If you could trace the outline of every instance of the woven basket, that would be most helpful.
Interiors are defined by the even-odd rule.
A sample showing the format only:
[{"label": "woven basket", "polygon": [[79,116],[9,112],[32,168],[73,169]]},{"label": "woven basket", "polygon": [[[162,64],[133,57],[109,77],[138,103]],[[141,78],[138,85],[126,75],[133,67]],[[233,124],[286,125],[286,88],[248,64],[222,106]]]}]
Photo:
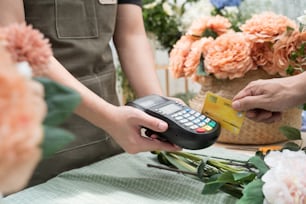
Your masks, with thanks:
[{"label": "woven basket", "polygon": [[[285,125],[291,126],[296,128],[300,128],[302,121],[301,115],[302,109],[294,108],[283,113],[281,121],[269,124],[255,122],[246,118],[245,119],[239,134],[240,135],[236,135],[224,129],[221,130],[221,134],[219,137],[218,142],[233,144],[251,144],[255,145],[270,144],[284,141],[287,139],[279,132],[279,127]],[[245,77],[232,80],[219,80],[213,77],[205,77],[201,83],[202,85],[200,92],[196,97],[190,100],[190,107],[200,112],[201,112],[203,107],[207,91],[210,91],[218,95],[222,96],[226,98],[231,99],[243,88],[250,82],[259,79],[268,79],[272,77],[262,70],[255,70],[247,73]]]}]

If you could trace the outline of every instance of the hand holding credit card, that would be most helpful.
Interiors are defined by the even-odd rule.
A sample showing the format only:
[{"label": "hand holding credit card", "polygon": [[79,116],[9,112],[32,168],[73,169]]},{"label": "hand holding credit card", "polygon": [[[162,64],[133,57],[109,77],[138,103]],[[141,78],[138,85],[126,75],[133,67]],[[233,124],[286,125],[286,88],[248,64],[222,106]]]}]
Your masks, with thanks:
[{"label": "hand holding credit card", "polygon": [[245,117],[245,113],[243,112],[239,112],[233,109],[231,103],[232,105],[232,101],[228,99],[212,93],[213,92],[207,92],[206,94],[206,98],[203,106],[202,113],[207,115],[209,116],[220,123],[221,127],[233,133],[234,134],[238,135],[239,133]]}]

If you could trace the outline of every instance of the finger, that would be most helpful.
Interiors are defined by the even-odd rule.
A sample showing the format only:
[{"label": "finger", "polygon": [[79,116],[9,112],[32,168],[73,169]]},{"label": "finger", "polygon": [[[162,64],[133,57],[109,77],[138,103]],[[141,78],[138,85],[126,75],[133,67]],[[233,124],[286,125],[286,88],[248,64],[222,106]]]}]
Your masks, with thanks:
[{"label": "finger", "polygon": [[248,96],[252,96],[252,92],[251,89],[250,89],[247,87],[245,88],[240,91],[234,96],[232,100],[234,101],[244,98]]},{"label": "finger", "polygon": [[279,112],[273,112],[271,117],[267,119],[262,120],[261,122],[267,123],[271,123],[278,122],[281,120],[282,116],[283,115]]},{"label": "finger", "polygon": [[152,139],[157,139],[164,142],[169,142],[167,139],[157,134],[153,133],[151,133],[151,134],[147,136]]},{"label": "finger", "polygon": [[168,128],[168,124],[164,121],[152,116],[151,116],[146,113],[135,109],[138,113],[139,114],[136,118],[135,116],[135,122],[146,128],[156,132],[163,132],[167,130]]},{"label": "finger", "polygon": [[256,110],[250,110],[246,112],[246,117],[250,118],[251,119],[256,117],[257,115],[257,114]]},{"label": "finger", "polygon": [[254,113],[256,113],[255,117],[252,117],[251,119],[257,122],[261,122],[265,120],[267,120],[272,117],[272,112],[260,109],[259,109]]},{"label": "finger", "polygon": [[254,109],[259,109],[265,107],[266,107],[266,100],[263,95],[260,95],[256,96],[245,96],[244,98],[238,99],[232,102],[232,108],[238,111],[246,111]]}]

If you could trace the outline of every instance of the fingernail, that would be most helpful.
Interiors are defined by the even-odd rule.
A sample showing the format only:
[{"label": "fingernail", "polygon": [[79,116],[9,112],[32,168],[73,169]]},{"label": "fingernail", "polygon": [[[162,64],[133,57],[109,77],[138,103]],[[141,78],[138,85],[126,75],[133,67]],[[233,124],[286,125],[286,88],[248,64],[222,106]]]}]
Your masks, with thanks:
[{"label": "fingernail", "polygon": [[181,149],[183,148],[177,145],[173,144],[173,146],[177,149]]},{"label": "fingernail", "polygon": [[235,109],[239,109],[240,107],[240,102],[239,101],[236,101],[232,102],[232,107]]},{"label": "fingernail", "polygon": [[257,115],[253,112],[247,112],[246,115],[248,118],[253,118]]},{"label": "fingernail", "polygon": [[163,122],[159,122],[158,127],[160,130],[163,130],[167,129],[167,123]]}]

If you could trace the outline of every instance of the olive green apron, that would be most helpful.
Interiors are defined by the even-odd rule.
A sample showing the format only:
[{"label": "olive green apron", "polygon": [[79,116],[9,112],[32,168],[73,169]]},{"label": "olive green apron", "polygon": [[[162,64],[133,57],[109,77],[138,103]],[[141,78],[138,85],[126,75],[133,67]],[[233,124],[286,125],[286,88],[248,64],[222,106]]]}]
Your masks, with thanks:
[{"label": "olive green apron", "polygon": [[[25,15],[27,23],[40,30],[51,42],[55,57],[77,78],[86,86],[105,100],[115,105],[119,104],[116,92],[116,78],[111,49],[109,43],[113,35],[117,9],[117,5],[116,0],[24,0]],[[76,139],[68,146],[50,158],[41,162],[35,171],[29,185],[32,186],[44,182],[48,179],[64,171],[84,166],[113,155],[123,151],[103,130],[92,125],[80,117],[73,115],[63,126],[72,132],[76,135]]]}]

